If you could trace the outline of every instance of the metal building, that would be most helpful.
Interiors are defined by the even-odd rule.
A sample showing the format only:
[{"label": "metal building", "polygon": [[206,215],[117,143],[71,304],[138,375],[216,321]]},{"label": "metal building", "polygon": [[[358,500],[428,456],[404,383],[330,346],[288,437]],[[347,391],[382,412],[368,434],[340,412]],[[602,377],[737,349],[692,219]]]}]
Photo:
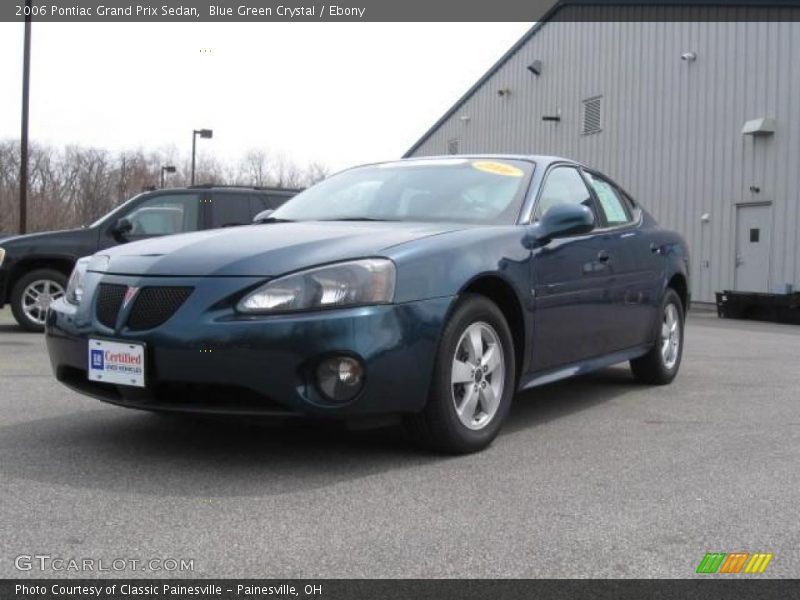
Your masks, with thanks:
[{"label": "metal building", "polygon": [[553,8],[408,151],[406,156],[480,152],[549,153],[576,159],[607,173],[652,212],[661,223],[684,234],[692,251],[693,299],[712,303],[715,292],[727,289],[780,293],[800,289],[800,13],[794,8],[776,8],[754,14],[755,9],[716,7],[674,9],[667,18],[653,11],[639,15],[631,10],[570,5]]}]

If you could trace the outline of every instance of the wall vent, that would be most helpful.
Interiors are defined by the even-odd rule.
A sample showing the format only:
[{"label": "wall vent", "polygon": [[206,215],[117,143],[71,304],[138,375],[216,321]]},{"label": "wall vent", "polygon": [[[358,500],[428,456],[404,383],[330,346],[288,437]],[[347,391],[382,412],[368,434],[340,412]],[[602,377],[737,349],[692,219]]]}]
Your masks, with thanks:
[{"label": "wall vent", "polygon": [[456,137],[456,139],[452,139],[447,142],[447,153],[450,155],[455,155],[459,153],[459,141]]},{"label": "wall vent", "polygon": [[582,135],[588,135],[598,133],[602,131],[602,96],[597,96],[583,101]]}]

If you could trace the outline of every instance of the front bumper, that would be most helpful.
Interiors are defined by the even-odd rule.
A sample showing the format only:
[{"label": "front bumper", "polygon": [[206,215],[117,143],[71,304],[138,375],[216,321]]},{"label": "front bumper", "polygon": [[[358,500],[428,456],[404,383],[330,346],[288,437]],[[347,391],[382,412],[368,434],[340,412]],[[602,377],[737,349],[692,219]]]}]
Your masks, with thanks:
[{"label": "front bumper", "polygon": [[[153,330],[132,332],[124,327],[109,329],[95,319],[94,300],[85,302],[78,308],[59,300],[51,306],[46,323],[46,341],[55,377],[73,389],[105,401],[135,408],[178,411],[346,417],[416,412],[422,409],[426,400],[440,333],[452,298],[440,298],[403,304],[360,307],[262,317],[239,316],[223,300],[258,282],[252,278],[140,278],[103,276],[101,281],[142,287],[160,285],[192,285],[195,291],[167,322]],[[146,388],[137,388],[89,381],[87,377],[88,338],[133,341],[146,344]],[[320,359],[335,353],[359,357],[365,368],[364,389],[351,401],[344,404],[330,402],[318,391],[313,373]],[[92,298],[100,276],[96,275],[86,285],[87,298]]]}]

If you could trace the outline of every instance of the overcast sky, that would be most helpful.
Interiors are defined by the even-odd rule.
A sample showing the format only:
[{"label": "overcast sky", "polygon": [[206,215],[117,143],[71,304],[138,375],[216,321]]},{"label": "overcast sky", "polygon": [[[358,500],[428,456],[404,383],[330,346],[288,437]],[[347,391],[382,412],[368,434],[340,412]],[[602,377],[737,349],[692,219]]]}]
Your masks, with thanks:
[{"label": "overcast sky", "polygon": [[[91,24],[33,23],[30,139],[57,145],[72,143],[118,149],[174,147],[187,154],[190,149],[192,128],[213,128],[214,140],[198,140],[204,150],[232,162],[253,147],[281,153],[298,162],[321,161],[334,170],[362,162],[398,157],[530,27],[524,23],[384,24],[380,23],[172,24]],[[23,25],[0,22],[0,138],[19,138]]]}]

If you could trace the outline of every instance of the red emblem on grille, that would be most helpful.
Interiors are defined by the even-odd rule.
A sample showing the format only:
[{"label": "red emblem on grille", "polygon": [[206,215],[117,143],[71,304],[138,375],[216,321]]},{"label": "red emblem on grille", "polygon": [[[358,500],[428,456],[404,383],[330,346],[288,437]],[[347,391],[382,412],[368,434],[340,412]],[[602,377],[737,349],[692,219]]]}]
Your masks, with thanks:
[{"label": "red emblem on grille", "polygon": [[133,299],[139,291],[139,287],[129,286],[126,291],[123,300],[122,305],[122,309],[125,309],[128,305]]}]

